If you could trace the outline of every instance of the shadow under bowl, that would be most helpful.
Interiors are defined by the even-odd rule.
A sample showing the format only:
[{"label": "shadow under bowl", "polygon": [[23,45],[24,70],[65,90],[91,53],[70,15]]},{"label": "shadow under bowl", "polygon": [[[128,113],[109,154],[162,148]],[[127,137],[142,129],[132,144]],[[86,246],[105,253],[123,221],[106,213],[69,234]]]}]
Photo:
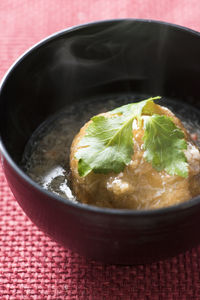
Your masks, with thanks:
[{"label": "shadow under bowl", "polygon": [[119,210],[102,208],[72,202],[46,191],[33,181],[22,171],[20,164],[25,145],[37,127],[49,117],[64,107],[88,99],[115,94],[159,95],[176,98],[180,105],[187,104],[200,109],[199,85],[200,81],[200,36],[197,32],[178,26],[157,21],[126,19],[97,22],[71,28],[55,34],[47,38],[26,52],[10,69],[2,81],[0,92],[0,144],[2,159],[2,164],[10,187],[19,204],[34,223],[57,241],[87,257],[107,263],[128,264],[152,262],[164,258],[175,255],[198,244],[200,239],[199,235],[200,221],[200,197],[196,198],[176,206],[150,211]]}]

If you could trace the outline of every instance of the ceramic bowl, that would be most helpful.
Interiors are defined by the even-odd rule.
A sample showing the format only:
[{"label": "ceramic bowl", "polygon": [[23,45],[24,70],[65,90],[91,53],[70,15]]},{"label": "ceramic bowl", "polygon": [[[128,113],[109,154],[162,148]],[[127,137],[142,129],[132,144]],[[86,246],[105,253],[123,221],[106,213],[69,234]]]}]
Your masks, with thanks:
[{"label": "ceramic bowl", "polygon": [[63,245],[85,256],[105,263],[128,264],[152,262],[177,254],[198,244],[200,240],[199,230],[200,226],[200,196],[176,206],[155,210],[141,211],[100,208],[69,201],[47,191],[31,180],[21,169],[20,164],[25,145],[37,127],[50,116],[59,110],[73,103],[77,103],[86,99],[94,99],[98,96],[107,97],[112,94],[157,95],[176,99],[181,107],[185,103],[198,109],[200,108],[200,34],[191,30],[178,26],[157,21],[145,20],[126,19],[96,22],[67,29],[50,36],[33,47],[20,57],[9,70],[2,81],[0,89],[0,145],[3,168],[9,185],[17,201],[28,216],[37,226]]}]

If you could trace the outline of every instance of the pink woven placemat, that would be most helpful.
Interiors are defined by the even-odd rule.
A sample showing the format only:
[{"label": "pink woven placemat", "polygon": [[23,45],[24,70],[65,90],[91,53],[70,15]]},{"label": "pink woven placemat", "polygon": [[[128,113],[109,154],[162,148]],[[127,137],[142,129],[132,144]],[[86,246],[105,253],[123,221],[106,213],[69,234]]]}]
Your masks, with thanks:
[{"label": "pink woven placemat", "polygon": [[[40,300],[53,299],[57,300],[64,299],[92,299],[160,299],[200,299],[200,248],[196,248],[174,258],[149,265],[127,266],[104,265],[81,257],[53,241],[37,228],[25,215],[13,197],[5,180],[1,167],[0,168],[0,299],[24,300],[35,299]],[[158,0],[139,0],[135,1],[121,0],[112,1],[96,0],[75,1],[61,0],[0,0],[0,78],[19,55],[29,47],[51,33],[73,25],[102,19],[132,17],[157,19],[184,25],[200,31],[200,0],[168,0],[164,1]]]}]

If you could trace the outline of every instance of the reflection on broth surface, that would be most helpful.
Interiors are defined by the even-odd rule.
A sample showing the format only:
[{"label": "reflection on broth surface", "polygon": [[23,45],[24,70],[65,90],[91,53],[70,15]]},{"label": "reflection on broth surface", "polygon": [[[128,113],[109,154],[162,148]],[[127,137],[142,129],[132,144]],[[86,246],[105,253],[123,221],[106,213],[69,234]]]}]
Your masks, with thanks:
[{"label": "reflection on broth surface", "polygon": [[[72,201],[77,201],[70,188],[70,169],[69,165],[70,147],[73,139],[80,129],[91,117],[100,113],[105,112],[122,105],[147,98],[148,97],[118,96],[112,96],[90,101],[84,101],[66,108],[49,119],[38,128],[30,139],[26,147],[22,161],[23,168],[30,177],[44,188],[48,190]],[[182,122],[186,129],[197,137],[196,143],[200,146],[200,133],[199,112],[191,107],[170,99],[164,99],[155,102],[170,108]],[[150,207],[144,205],[138,206],[131,204],[122,205],[116,202],[114,204],[112,199],[110,202],[104,201],[100,204],[98,199],[96,202],[81,200],[81,202],[102,206],[117,208],[131,208],[135,209],[146,208],[153,208],[162,207],[157,200],[158,205]],[[106,184],[108,190],[112,187],[117,191],[119,183],[126,189],[127,181],[122,183],[118,175],[113,180],[109,179]],[[162,194],[161,189],[155,186],[156,192],[158,196]],[[155,172],[154,176],[159,172]],[[146,193],[144,189],[144,195]]]}]

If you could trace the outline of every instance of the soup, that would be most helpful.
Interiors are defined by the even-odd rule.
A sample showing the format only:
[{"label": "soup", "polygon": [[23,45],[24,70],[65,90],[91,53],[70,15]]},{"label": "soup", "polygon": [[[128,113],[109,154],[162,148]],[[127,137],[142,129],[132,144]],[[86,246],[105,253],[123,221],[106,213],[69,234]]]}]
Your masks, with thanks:
[{"label": "soup", "polygon": [[[146,97],[133,97],[132,95],[126,96],[116,96],[100,98],[90,101],[84,101],[76,105],[72,105],[66,109],[65,108],[47,120],[38,128],[30,139],[25,150],[22,161],[22,166],[25,171],[30,177],[44,188],[48,190],[72,201],[81,201],[75,195],[71,188],[71,175],[69,163],[70,149],[71,144],[74,137],[82,126],[93,116],[103,112],[111,110],[116,107],[145,98]],[[160,104],[166,106],[173,111],[176,115],[181,120],[185,127],[195,138],[197,145],[200,145],[200,132],[199,111],[187,105],[183,105],[178,102],[171,99],[165,99],[157,101]],[[112,204],[98,203],[94,201],[93,203],[87,203],[100,206],[115,207]],[[131,207],[130,208],[139,209],[141,207]],[[130,207],[116,207],[117,208],[128,208]]]}]

